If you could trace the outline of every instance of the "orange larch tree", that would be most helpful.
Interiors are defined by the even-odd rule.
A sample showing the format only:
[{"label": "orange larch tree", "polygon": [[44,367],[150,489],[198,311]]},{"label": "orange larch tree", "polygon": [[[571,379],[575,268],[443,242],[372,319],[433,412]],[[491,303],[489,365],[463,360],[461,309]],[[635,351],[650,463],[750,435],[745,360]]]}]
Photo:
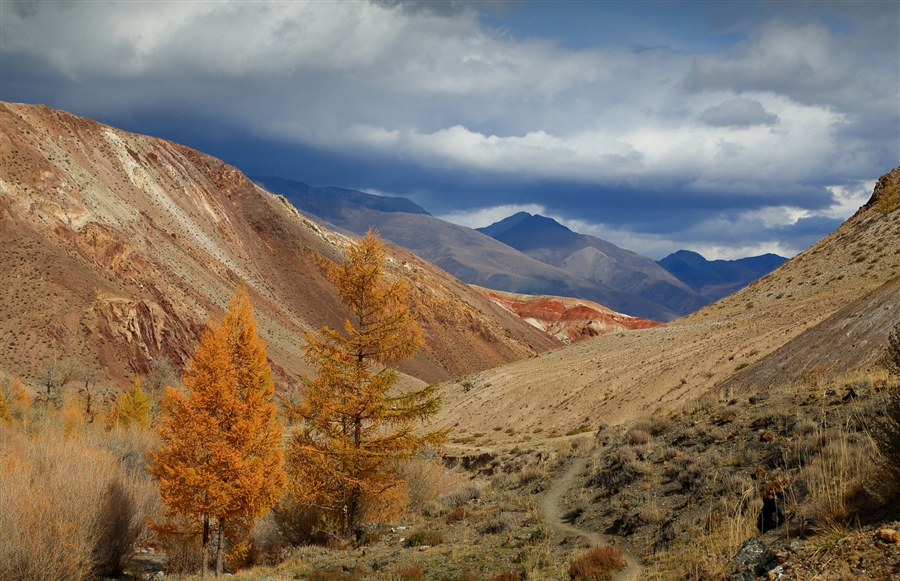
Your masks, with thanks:
[{"label": "orange larch tree", "polygon": [[358,532],[363,518],[376,518],[374,506],[403,484],[395,468],[400,461],[423,447],[443,439],[444,432],[417,433],[418,424],[437,412],[441,401],[433,385],[421,390],[401,393],[394,390],[398,375],[396,363],[414,353],[422,346],[422,333],[406,303],[408,288],[403,281],[385,281],[386,251],[378,235],[370,232],[363,239],[349,248],[346,260],[332,272],[332,282],[351,315],[344,325],[344,334],[324,326],[320,337],[308,333],[303,354],[318,371],[316,378],[305,377],[306,401],[299,411],[303,423],[292,433],[286,452],[290,503],[303,510],[312,510],[323,516],[346,538]]},{"label": "orange larch tree", "polygon": [[223,573],[223,548],[227,528],[246,530],[278,500],[285,481],[282,465],[282,426],[276,421],[276,407],[272,400],[274,389],[264,344],[258,336],[246,288],[239,284],[225,316],[219,323],[207,326],[183,376],[186,394],[166,386],[159,432],[163,445],[153,456],[152,474],[158,479],[160,494],[171,515],[189,518],[197,524],[201,535],[201,574],[208,574],[208,554],[213,524],[216,532],[216,576]]}]

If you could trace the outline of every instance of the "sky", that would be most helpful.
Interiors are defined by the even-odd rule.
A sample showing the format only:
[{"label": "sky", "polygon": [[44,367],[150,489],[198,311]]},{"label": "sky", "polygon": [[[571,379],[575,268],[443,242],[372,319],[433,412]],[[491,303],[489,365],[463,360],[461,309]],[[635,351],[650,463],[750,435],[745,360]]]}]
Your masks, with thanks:
[{"label": "sky", "polygon": [[791,257],[832,231],[867,200],[878,177],[900,164],[900,2],[890,1],[444,1],[216,1],[1,1],[0,6],[0,100],[44,104],[129,130],[178,141],[225,160],[250,175],[279,176],[318,186],[335,186],[409,198],[438,217],[470,227],[482,227],[521,210],[553,217],[576,231],[591,234],[656,259],[683,248],[711,258],[734,258],[772,252]]}]

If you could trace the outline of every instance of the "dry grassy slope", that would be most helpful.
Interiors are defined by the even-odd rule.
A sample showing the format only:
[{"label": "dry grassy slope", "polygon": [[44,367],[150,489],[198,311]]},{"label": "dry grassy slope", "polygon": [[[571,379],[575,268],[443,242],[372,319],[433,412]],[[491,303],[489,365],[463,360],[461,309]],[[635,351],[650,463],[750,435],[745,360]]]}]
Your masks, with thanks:
[{"label": "dry grassy slope", "polygon": [[[249,282],[260,329],[282,379],[305,370],[300,351],[302,333],[322,325],[339,326],[345,315],[323,273],[331,261],[340,260],[348,239],[304,218],[282,199],[257,188],[236,169],[206,155],[166,141],[120,131],[90,120],[41,106],[0,103],[0,341],[0,367],[35,381],[44,366],[42,360],[51,355],[77,356],[85,367],[124,385],[135,371],[146,372],[150,359],[163,356],[182,363],[191,352],[203,323],[224,308],[239,277]],[[394,247],[390,273],[410,280],[429,344],[425,352],[403,368],[421,381],[436,381],[502,364],[559,344],[495,306],[442,271]]]},{"label": "dry grassy slope", "polygon": [[[470,377],[471,387],[452,383],[445,386],[445,401],[438,424],[456,426],[459,432],[483,432],[498,425],[517,429],[552,428],[567,430],[584,424],[621,423],[694,397],[724,383],[741,368],[748,367],[856,300],[860,300],[900,274],[900,167],[879,180],[871,202],[830,235],[747,288],[693,314],[660,327],[606,335]],[[820,357],[843,358],[844,344],[835,344],[836,351]]]}]

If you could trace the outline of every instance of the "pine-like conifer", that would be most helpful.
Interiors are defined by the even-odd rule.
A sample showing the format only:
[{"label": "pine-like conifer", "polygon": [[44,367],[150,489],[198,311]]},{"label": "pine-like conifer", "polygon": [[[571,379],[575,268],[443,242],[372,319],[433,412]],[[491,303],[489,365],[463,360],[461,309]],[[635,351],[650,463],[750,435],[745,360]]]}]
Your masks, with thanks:
[{"label": "pine-like conifer", "polygon": [[303,422],[292,434],[287,451],[290,503],[300,511],[318,513],[332,524],[344,538],[357,533],[364,517],[377,518],[375,507],[385,508],[383,500],[403,486],[396,469],[398,462],[424,446],[442,440],[443,432],[416,433],[417,425],[438,411],[440,400],[433,385],[418,391],[399,393],[394,389],[398,376],[396,364],[417,351],[422,344],[422,333],[406,303],[408,288],[402,281],[387,281],[385,275],[386,251],[378,236],[370,231],[364,238],[350,248],[345,262],[333,271],[332,280],[342,301],[349,309],[352,318],[345,321],[343,334],[327,327],[321,329],[320,337],[308,333],[304,354],[318,372],[315,378],[305,378],[307,400],[300,411]]},{"label": "pine-like conifer", "polygon": [[153,455],[154,465],[150,470],[158,480],[161,496],[172,515],[187,517],[196,523],[201,534],[202,576],[208,573],[208,548],[215,525],[216,575],[223,573],[223,552],[226,534],[235,530],[248,532],[256,518],[262,515],[278,500],[285,478],[282,469],[282,426],[276,421],[276,408],[272,400],[274,390],[264,345],[258,336],[246,288],[240,283],[223,320],[207,327],[182,377],[186,395],[167,386],[162,407],[162,417],[158,431],[163,442],[161,449]]}]

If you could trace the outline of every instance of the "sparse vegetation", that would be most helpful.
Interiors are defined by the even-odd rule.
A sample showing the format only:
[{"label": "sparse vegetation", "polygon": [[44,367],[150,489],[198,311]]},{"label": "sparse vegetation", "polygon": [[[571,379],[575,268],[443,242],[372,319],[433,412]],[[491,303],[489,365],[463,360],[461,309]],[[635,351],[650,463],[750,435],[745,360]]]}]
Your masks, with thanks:
[{"label": "sparse vegetation", "polygon": [[621,551],[613,547],[597,547],[572,561],[569,570],[569,576],[574,581],[610,581],[615,573],[625,567],[626,563]]}]

